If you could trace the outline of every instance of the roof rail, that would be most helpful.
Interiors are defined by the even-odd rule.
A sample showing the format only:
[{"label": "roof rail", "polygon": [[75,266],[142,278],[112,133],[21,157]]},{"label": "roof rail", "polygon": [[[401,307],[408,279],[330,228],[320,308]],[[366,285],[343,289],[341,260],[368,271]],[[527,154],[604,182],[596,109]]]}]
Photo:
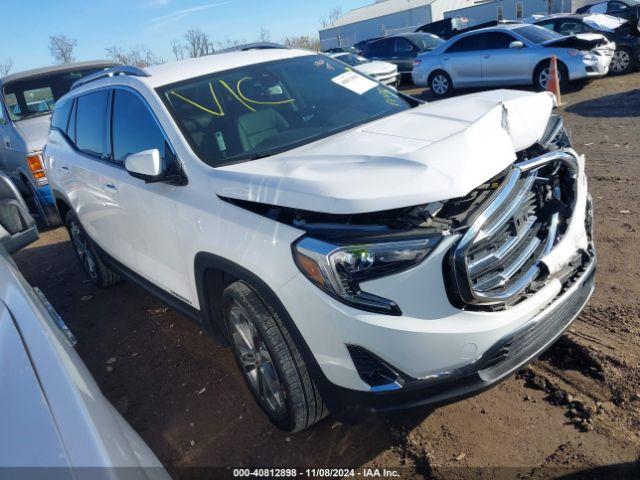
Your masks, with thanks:
[{"label": "roof rail", "polygon": [[71,89],[72,90],[88,83],[98,80],[102,78],[111,77],[118,75],[126,75],[142,77],[148,77],[151,75],[140,68],[131,66],[117,66],[108,68],[86,76],[78,80],[72,84]]}]

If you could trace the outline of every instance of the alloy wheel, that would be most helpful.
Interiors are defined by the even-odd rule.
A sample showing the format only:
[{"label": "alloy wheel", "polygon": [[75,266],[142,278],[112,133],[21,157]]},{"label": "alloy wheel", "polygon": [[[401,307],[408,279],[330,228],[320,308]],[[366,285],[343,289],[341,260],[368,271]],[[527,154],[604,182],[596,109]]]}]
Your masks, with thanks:
[{"label": "alloy wheel", "polygon": [[439,95],[443,95],[448,91],[449,87],[449,82],[447,78],[442,74],[437,74],[433,79],[431,83],[431,87],[434,92]]},{"label": "alloy wheel", "polygon": [[[540,73],[538,78],[538,82],[540,86],[542,89],[546,89],[550,78],[550,67],[545,67]],[[562,75],[559,69],[558,70],[557,74],[558,76],[558,80],[560,84],[562,81]]]},{"label": "alloy wheel", "polygon": [[621,73],[626,71],[629,67],[631,60],[631,58],[628,52],[624,50],[616,50],[613,57],[611,61],[611,70],[615,73]]},{"label": "alloy wheel", "polygon": [[244,373],[254,393],[259,399],[261,404],[275,416],[283,416],[286,412],[285,391],[278,374],[271,356],[255,325],[250,321],[244,311],[236,305],[233,305],[229,313],[231,332],[231,338],[235,351]]},{"label": "alloy wheel", "polygon": [[69,228],[72,242],[76,252],[85,270],[94,282],[97,280],[98,275],[96,263],[93,253],[89,247],[86,239],[81,231],[79,225],[74,221],[70,221]]}]

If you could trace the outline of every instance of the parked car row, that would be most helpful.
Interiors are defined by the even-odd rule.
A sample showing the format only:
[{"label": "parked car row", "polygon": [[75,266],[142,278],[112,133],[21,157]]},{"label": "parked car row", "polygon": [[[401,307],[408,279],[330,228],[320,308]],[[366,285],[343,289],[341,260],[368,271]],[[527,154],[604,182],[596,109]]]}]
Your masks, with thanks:
[{"label": "parked car row", "polygon": [[[522,21],[502,21],[470,26],[468,19],[461,17],[450,18],[419,27],[416,33],[402,34],[362,41],[352,47],[333,50],[355,54],[353,49],[369,60],[384,61],[396,64],[403,80],[411,79],[417,86],[429,86],[437,96],[447,95],[455,88],[507,85],[533,85],[539,88],[545,88],[549,74],[550,57],[557,55],[561,83],[588,78],[596,78],[611,72],[615,74],[627,73],[640,66],[640,34],[637,17],[638,1],[628,0],[628,2],[612,1],[591,5],[580,10],[588,13],[537,15]],[[594,12],[607,10],[618,17]],[[537,26],[550,31],[546,33],[531,26]]]},{"label": "parked car row", "polygon": [[432,51],[418,56],[414,63],[412,77],[415,85],[429,87],[436,96],[448,95],[454,88],[477,87],[490,87],[510,85],[533,85],[541,90],[546,88],[550,73],[550,58],[555,55],[558,60],[558,73],[561,84],[575,80],[600,77],[607,73],[615,50],[615,44],[601,35],[587,34],[564,36],[536,25],[513,24],[491,27],[472,31],[455,36]]},{"label": "parked car row", "polygon": [[612,41],[616,46],[610,69],[614,74],[624,74],[636,69],[640,66],[640,31],[637,20],[629,20],[602,14],[556,14],[533,19],[534,24],[556,32],[562,35],[577,35],[593,33],[600,34]]}]

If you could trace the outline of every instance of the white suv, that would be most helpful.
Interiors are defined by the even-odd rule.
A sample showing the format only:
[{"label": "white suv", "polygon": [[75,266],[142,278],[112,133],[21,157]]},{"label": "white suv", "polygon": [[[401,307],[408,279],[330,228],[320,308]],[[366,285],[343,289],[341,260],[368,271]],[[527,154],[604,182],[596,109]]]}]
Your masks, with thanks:
[{"label": "white suv", "polygon": [[354,421],[369,413],[454,401],[494,385],[540,353],[564,332],[592,294],[595,258],[591,237],[591,210],[582,156],[573,151],[559,117],[551,115],[554,99],[547,93],[492,91],[425,104],[361,75],[333,59],[306,51],[277,49],[219,54],[141,70],[122,66],[81,80],[56,106],[45,155],[53,195],[79,257],[94,283],[105,288],[124,276],[143,285],[233,349],[250,390],[275,424],[292,432],[306,428],[331,411],[339,420]]}]

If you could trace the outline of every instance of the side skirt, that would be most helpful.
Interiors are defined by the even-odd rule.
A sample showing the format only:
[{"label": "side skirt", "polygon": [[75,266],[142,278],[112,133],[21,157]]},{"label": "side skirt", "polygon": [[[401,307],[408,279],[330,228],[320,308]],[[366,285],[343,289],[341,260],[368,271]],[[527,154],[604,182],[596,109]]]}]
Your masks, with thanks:
[{"label": "side skirt", "polygon": [[201,311],[162,289],[136,273],[112,257],[102,249],[91,239],[92,245],[98,253],[103,261],[123,277],[132,282],[140,286],[167,305],[195,322],[202,328]]}]

